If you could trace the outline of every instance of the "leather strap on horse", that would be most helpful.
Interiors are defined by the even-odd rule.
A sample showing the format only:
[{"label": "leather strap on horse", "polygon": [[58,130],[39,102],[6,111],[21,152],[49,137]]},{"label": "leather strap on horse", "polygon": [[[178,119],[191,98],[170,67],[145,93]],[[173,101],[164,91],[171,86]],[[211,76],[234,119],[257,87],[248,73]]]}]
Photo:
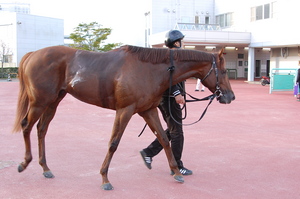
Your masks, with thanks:
[{"label": "leather strap on horse", "polygon": [[[172,85],[172,74],[175,69],[173,57],[173,50],[170,50],[170,68],[169,66],[167,70],[170,71],[170,79],[169,94],[169,98],[171,94],[171,89],[170,89]],[[141,136],[147,126],[147,123],[146,123],[143,128],[141,132],[138,136],[139,137]]]},{"label": "leather strap on horse", "polygon": [[[173,116],[170,110],[171,110],[170,101],[171,93],[171,89],[169,89],[169,96],[168,95],[169,105],[169,112],[172,119],[178,124],[186,126],[192,125],[199,122],[202,119],[206,113],[208,108],[216,96],[216,93],[213,94],[209,96],[205,97],[201,99],[194,97],[187,93],[186,93],[184,88],[183,87],[185,102],[194,102],[199,101],[210,100],[207,106],[206,107],[198,120],[189,124],[184,124],[180,122],[177,121]],[[169,88],[171,88],[173,83],[172,82],[172,78],[173,72],[175,69],[173,55],[173,50],[170,50],[170,67],[168,67],[168,71],[170,71],[170,73]],[[207,78],[211,73],[214,68],[216,70],[217,84],[217,90],[219,91],[218,79],[216,66],[215,59],[213,56],[213,60],[212,67],[208,73],[203,79],[203,80]],[[143,128],[141,132],[138,136],[139,137],[141,136],[147,126],[147,123],[146,123]],[[186,104],[185,103],[182,109],[186,108],[185,109],[185,117],[181,119],[185,119],[187,115],[186,106]],[[193,99],[191,100],[186,100],[186,95]]]},{"label": "leather strap on horse", "polygon": [[138,136],[139,138],[141,136],[147,126],[147,123],[146,123],[143,128],[141,132]]},{"label": "leather strap on horse", "polygon": [[173,57],[173,50],[170,50],[170,67],[168,69],[168,71],[170,71],[171,75],[175,69]]},{"label": "leather strap on horse", "polygon": [[[190,97],[194,100],[186,100],[186,102],[193,102],[197,101],[210,100],[210,101],[203,112],[198,120],[189,124],[184,124],[176,120],[173,116],[171,110],[170,99],[171,95],[171,91],[169,90],[169,110],[170,116],[176,123],[181,125],[186,126],[192,125],[199,122],[204,116],[206,113],[209,106],[212,102],[213,100],[216,96],[217,95],[213,94],[207,97],[200,99],[194,97],[188,94]],[[172,84],[172,78],[173,72],[175,69],[175,67],[173,63],[173,50],[170,50],[170,63],[171,65],[168,70],[170,71],[170,83],[169,88],[171,88]],[[215,68],[215,64],[214,57],[213,58],[213,67],[211,68]],[[210,74],[212,70],[210,70],[208,74],[205,76],[205,80],[209,74]],[[185,92],[184,90],[185,94],[187,94],[186,92]]]}]

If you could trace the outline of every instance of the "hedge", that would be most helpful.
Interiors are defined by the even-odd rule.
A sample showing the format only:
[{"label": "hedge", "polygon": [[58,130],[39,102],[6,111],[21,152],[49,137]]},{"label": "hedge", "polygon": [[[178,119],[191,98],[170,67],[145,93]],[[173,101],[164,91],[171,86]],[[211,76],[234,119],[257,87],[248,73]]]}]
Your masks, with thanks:
[{"label": "hedge", "polygon": [[10,75],[11,73],[11,77],[15,77],[18,75],[16,75],[18,72],[18,67],[6,67],[4,68],[0,68],[0,78],[7,78],[9,73]]}]

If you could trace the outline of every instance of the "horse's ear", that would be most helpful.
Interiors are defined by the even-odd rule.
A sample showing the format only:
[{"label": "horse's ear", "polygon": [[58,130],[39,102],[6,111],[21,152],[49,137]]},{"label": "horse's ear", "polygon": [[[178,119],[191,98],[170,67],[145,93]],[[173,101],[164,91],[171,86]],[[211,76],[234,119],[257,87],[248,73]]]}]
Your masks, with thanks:
[{"label": "horse's ear", "polygon": [[223,55],[224,51],[224,46],[219,52],[219,57],[220,59]]}]

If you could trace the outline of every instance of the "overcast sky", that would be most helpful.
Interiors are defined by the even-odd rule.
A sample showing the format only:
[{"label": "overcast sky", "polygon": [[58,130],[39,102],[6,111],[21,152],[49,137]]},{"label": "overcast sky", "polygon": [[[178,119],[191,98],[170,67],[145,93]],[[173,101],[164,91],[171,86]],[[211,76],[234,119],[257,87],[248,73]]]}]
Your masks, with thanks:
[{"label": "overcast sky", "polygon": [[[116,43],[121,42],[125,44],[137,45],[144,46],[144,36],[145,18],[144,14],[146,11],[144,0],[90,0],[76,1],[54,0],[44,1],[46,0],[26,0],[24,1],[31,4],[31,14],[36,15],[57,18],[64,19],[65,29],[65,34],[70,34],[79,23],[89,23],[95,21],[107,28],[113,28],[112,33],[108,41]],[[17,2],[25,2],[20,0]],[[11,1],[15,2],[17,1],[13,0]]]}]

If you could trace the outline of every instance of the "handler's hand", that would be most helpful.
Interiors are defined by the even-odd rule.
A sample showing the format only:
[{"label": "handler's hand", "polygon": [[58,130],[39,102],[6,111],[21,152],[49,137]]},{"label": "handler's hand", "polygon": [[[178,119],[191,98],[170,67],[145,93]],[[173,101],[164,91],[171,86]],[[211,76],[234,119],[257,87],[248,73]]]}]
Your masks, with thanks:
[{"label": "handler's hand", "polygon": [[184,97],[180,94],[176,96],[175,95],[175,99],[178,104],[185,104],[185,102]]}]

